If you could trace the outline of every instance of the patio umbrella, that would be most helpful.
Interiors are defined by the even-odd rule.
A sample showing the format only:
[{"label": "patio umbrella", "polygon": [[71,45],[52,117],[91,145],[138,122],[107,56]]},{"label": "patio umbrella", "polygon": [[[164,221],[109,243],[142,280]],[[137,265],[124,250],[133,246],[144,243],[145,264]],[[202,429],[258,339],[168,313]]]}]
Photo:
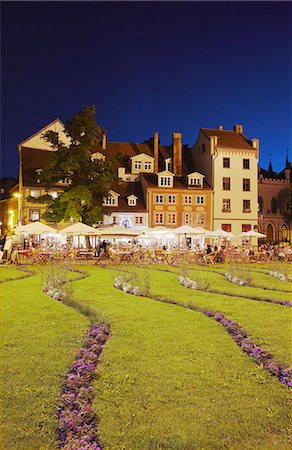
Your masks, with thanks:
[{"label": "patio umbrella", "polygon": [[183,234],[192,235],[205,234],[205,231],[201,232],[199,229],[199,231],[195,228],[188,225],[182,225],[172,230],[172,233],[177,234]]},{"label": "patio umbrella", "polygon": [[112,225],[112,226],[100,228],[98,230],[101,236],[138,236],[141,232],[142,231],[125,228],[119,225]]},{"label": "patio umbrella", "polygon": [[266,234],[261,233],[251,230],[250,231],[241,233],[241,234],[237,236],[240,237],[254,237],[261,238],[266,237]]},{"label": "patio umbrella", "polygon": [[56,230],[53,228],[45,224],[38,221],[34,222],[33,222],[26,225],[22,225],[18,227],[14,230],[17,234],[21,234],[23,233],[39,235],[42,234],[56,234]]},{"label": "patio umbrella", "polygon": [[65,234],[69,236],[97,236],[101,235],[101,234],[99,230],[80,222],[78,222],[63,229],[63,230],[59,231],[60,234]]},{"label": "patio umbrella", "polygon": [[163,235],[168,233],[173,230],[164,226],[158,226],[156,227],[155,227],[147,229],[140,233],[139,237],[141,237],[144,235],[150,235],[148,236],[155,235]]},{"label": "patio umbrella", "polygon": [[207,235],[212,237],[229,238],[234,237],[234,236],[231,232],[227,232],[221,229],[217,229],[217,230],[212,231],[206,234],[209,234]]}]

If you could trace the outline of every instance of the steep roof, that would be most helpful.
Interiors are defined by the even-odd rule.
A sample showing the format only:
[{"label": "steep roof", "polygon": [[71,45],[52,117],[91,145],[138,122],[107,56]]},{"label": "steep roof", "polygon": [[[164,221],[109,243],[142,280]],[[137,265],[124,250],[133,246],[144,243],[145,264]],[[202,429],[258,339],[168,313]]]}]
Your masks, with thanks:
[{"label": "steep roof", "polygon": [[222,130],[205,128],[201,128],[202,131],[208,139],[212,136],[218,136],[218,141],[217,145],[218,147],[238,149],[249,150],[254,150],[251,142],[244,134],[236,132],[232,130]]},{"label": "steep roof", "polygon": [[[119,194],[120,194],[118,203],[118,207],[108,206],[104,206],[104,208],[112,212],[146,212],[146,205],[145,201],[142,187],[140,182],[128,182],[123,181],[119,182],[113,182],[111,186],[111,190]],[[127,196],[133,195],[137,198],[137,202],[134,207],[129,206]]]},{"label": "steep roof", "polygon": [[22,163],[23,185],[36,185],[37,183],[36,175],[36,170],[44,168],[48,162],[48,161],[52,154],[52,151],[41,150],[32,148],[22,147]]},{"label": "steep roof", "polygon": [[[188,184],[188,180],[187,176],[179,177],[178,176],[174,176],[174,183],[173,187],[175,188],[182,189],[188,189],[189,191],[193,191],[197,192],[201,189],[193,186],[189,186]],[[147,174],[143,173],[143,177],[146,183],[147,187],[157,187],[161,188],[158,184],[157,178],[159,177],[155,174]],[[206,182],[204,178],[203,186],[204,187],[202,189],[207,190],[212,190],[210,186]],[[168,189],[167,187],[166,190]]]}]

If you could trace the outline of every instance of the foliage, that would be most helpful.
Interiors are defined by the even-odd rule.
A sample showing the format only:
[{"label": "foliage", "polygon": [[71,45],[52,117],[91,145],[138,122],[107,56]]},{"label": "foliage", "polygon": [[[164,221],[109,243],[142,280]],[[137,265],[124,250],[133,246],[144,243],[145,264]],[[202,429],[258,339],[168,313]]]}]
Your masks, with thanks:
[{"label": "foliage", "polygon": [[67,271],[55,263],[47,264],[44,274],[43,291],[48,295],[57,300],[65,303],[72,295],[71,285],[66,284],[67,280]]},{"label": "foliage", "polygon": [[37,198],[29,197],[28,201],[46,204],[47,209],[43,217],[45,220],[54,222],[67,221],[71,218],[91,225],[102,219],[104,212],[102,205],[102,199],[107,195],[114,177],[114,171],[112,162],[108,157],[104,162],[102,159],[92,160],[91,155],[97,147],[104,131],[95,121],[95,106],[87,106],[65,124],[65,133],[70,140],[70,144],[66,146],[57,132],[51,131],[44,133],[43,138],[54,149],[46,166],[39,175],[38,181],[48,189],[63,181],[62,190],[56,199],[47,194]]}]

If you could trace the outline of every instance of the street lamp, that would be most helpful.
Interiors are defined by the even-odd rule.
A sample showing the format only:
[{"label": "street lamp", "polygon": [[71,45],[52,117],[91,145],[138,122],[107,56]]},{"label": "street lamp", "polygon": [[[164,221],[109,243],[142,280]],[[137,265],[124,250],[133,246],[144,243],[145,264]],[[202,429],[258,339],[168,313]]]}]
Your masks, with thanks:
[{"label": "street lamp", "polygon": [[22,225],[21,224],[21,200],[22,194],[18,193],[15,193],[14,196],[15,197],[18,199],[18,226]]}]

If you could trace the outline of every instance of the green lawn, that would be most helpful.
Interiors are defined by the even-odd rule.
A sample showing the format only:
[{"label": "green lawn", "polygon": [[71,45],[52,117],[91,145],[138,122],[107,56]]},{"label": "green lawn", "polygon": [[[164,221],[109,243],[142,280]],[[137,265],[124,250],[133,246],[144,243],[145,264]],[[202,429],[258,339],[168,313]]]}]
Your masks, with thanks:
[{"label": "green lawn", "polygon": [[[89,277],[72,283],[75,299],[111,324],[111,335],[103,350],[98,379],[95,383],[95,409],[100,420],[98,424],[103,450],[184,449],[284,450],[290,448],[288,437],[290,422],[289,418],[288,389],[253,363],[235,344],[222,326],[200,313],[146,298],[134,297],[113,288],[113,278],[118,274],[114,270],[83,266]],[[57,445],[54,434],[56,411],[62,379],[80,344],[90,322],[77,312],[49,298],[41,292],[41,276],[37,276],[7,283],[1,297],[2,343],[1,357],[2,409],[4,413],[2,449],[55,449]],[[287,330],[289,308],[262,302],[194,292],[179,286],[176,275],[151,270],[151,292],[180,301],[207,303],[235,318],[255,336],[273,346],[279,359],[288,355],[288,350],[281,352],[277,344],[282,341],[282,347],[288,347]],[[274,316],[274,331],[269,336],[267,331],[272,320],[270,315]]]}]

